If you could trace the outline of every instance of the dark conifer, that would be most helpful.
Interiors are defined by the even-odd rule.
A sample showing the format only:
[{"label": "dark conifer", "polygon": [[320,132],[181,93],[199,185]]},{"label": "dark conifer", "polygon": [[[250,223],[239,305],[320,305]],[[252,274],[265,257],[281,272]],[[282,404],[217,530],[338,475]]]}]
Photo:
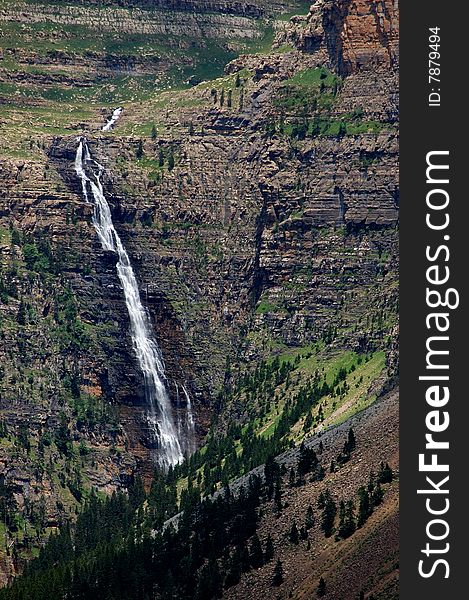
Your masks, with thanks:
[{"label": "dark conifer", "polygon": [[142,479],[140,475],[137,475],[134,480],[132,484],[129,488],[129,500],[132,507],[135,510],[142,505],[145,499],[145,492]]},{"label": "dark conifer", "polygon": [[344,539],[349,537],[355,532],[356,526],[353,501],[349,500],[346,504],[341,500],[339,511],[339,517],[338,536]]},{"label": "dark conifer", "polygon": [[256,569],[262,566],[264,562],[264,556],[259,538],[256,533],[252,539],[250,547],[250,561],[252,568]]},{"label": "dark conifer", "polygon": [[173,154],[171,150],[168,156],[168,171],[172,171],[175,165],[174,155]]},{"label": "dark conifer", "polygon": [[282,502],[281,479],[280,481],[280,477],[276,482],[274,496],[274,502],[275,506],[278,511],[281,511],[283,507]]},{"label": "dark conifer", "polygon": [[363,486],[358,489],[359,503],[357,522],[357,528],[361,528],[372,513],[372,506],[369,494],[367,489]]},{"label": "dark conifer", "polygon": [[308,506],[306,513],[305,523],[305,527],[308,531],[310,529],[314,526],[315,522],[315,519],[312,507]]},{"label": "dark conifer", "polygon": [[375,507],[381,504],[383,500],[384,492],[382,488],[380,483],[378,482],[373,492],[371,497],[372,501],[372,505]]},{"label": "dark conifer", "polygon": [[337,508],[335,503],[328,489],[325,493],[321,494],[318,500],[318,507],[323,509],[321,520],[321,527],[326,537],[330,537],[334,530],[334,525],[335,517],[337,512]]},{"label": "dark conifer", "polygon": [[141,139],[138,142],[136,152],[136,158],[138,159],[140,159],[144,156],[143,143]]},{"label": "dark conifer", "polygon": [[300,456],[298,466],[298,473],[302,476],[308,473],[317,466],[318,462],[317,456],[313,449],[308,447],[302,442],[300,449]]},{"label": "dark conifer", "polygon": [[269,562],[273,559],[274,555],[274,547],[272,539],[270,534],[269,532],[266,542],[264,556],[264,561],[265,563]]},{"label": "dark conifer", "polygon": [[319,597],[323,597],[325,595],[326,591],[326,583],[323,577],[321,577],[318,584],[317,590],[317,594]]},{"label": "dark conifer", "polygon": [[225,580],[225,587],[227,588],[231,587],[235,585],[240,582],[242,569],[241,566],[241,555],[239,549],[240,548],[236,548],[232,554],[229,562],[229,566],[227,574]]},{"label": "dark conifer", "polygon": [[379,483],[384,484],[391,483],[393,479],[393,473],[388,463],[385,463],[381,462],[380,467],[377,478]]},{"label": "dark conifer", "polygon": [[299,534],[297,526],[295,521],[294,521],[289,532],[289,541],[295,545],[298,545],[299,541]]},{"label": "dark conifer", "polygon": [[278,559],[275,566],[273,575],[273,579],[272,581],[274,586],[278,587],[282,584],[284,580],[283,575],[283,569],[282,562]]},{"label": "dark conifer", "polygon": [[241,568],[242,572],[247,572],[249,571],[251,567],[251,563],[249,551],[247,545],[245,541],[243,541],[241,545],[239,550],[240,552],[240,556]]}]

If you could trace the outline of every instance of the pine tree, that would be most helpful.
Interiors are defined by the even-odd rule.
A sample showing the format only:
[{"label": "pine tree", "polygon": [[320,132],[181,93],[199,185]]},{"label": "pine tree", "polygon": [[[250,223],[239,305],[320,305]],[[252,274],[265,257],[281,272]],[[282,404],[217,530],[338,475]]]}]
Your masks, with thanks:
[{"label": "pine tree", "polygon": [[380,483],[378,482],[375,488],[371,497],[373,507],[374,506],[375,507],[381,504],[383,500],[384,492],[382,488]]},{"label": "pine tree", "polygon": [[278,478],[275,485],[274,498],[274,503],[276,510],[280,512],[283,508],[282,501],[281,480],[282,479]]},{"label": "pine tree", "polygon": [[250,549],[250,561],[252,568],[256,569],[261,567],[264,561],[264,557],[261,544],[258,536],[255,534],[252,539]]},{"label": "pine tree", "polygon": [[352,428],[350,428],[348,434],[347,442],[346,443],[344,449],[350,453],[354,451],[356,448],[356,440],[354,432]]},{"label": "pine tree", "polygon": [[393,479],[393,472],[388,463],[385,463],[381,462],[380,467],[377,478],[379,483],[384,484],[391,483]]},{"label": "pine tree", "polygon": [[317,466],[318,462],[317,456],[313,449],[306,446],[303,442],[300,448],[300,456],[298,466],[298,473],[302,476],[308,473]]},{"label": "pine tree", "polygon": [[239,73],[237,73],[236,76],[235,83],[235,87],[238,88],[240,87],[241,83],[241,81]]},{"label": "pine tree", "polygon": [[303,430],[305,433],[309,432],[311,428],[313,423],[313,419],[311,411],[309,411],[305,419],[303,427]]},{"label": "pine tree", "polygon": [[318,507],[323,509],[321,520],[321,527],[326,537],[330,537],[334,530],[334,525],[335,517],[337,512],[337,508],[335,503],[328,489],[326,492],[321,494],[318,500]]},{"label": "pine tree", "polygon": [[247,572],[250,570],[251,566],[250,556],[248,548],[245,541],[241,544],[240,549],[240,558],[241,568],[242,572]]},{"label": "pine tree", "polygon": [[265,483],[267,489],[267,493],[268,499],[271,499],[274,491],[274,486],[280,475],[280,469],[278,463],[274,459],[273,455],[269,455],[266,460],[264,467]]},{"label": "pine tree", "polygon": [[283,575],[283,569],[282,562],[278,559],[275,566],[273,575],[273,579],[272,581],[274,586],[278,587],[282,584],[284,580]]},{"label": "pine tree", "polygon": [[141,139],[138,142],[136,152],[135,152],[137,160],[138,159],[140,159],[144,156],[143,143]]},{"label": "pine tree", "polygon": [[351,427],[349,430],[347,439],[344,444],[343,448],[341,452],[337,457],[337,462],[342,465],[346,463],[350,458],[351,453],[355,450],[356,446],[356,441],[354,433]]},{"label": "pine tree", "polygon": [[154,141],[156,139],[158,134],[157,129],[154,123],[152,126],[151,133],[151,137]]},{"label": "pine tree", "polygon": [[357,528],[361,528],[372,513],[372,506],[370,500],[369,494],[366,488],[362,486],[358,489],[359,503],[357,522]]},{"label": "pine tree", "polygon": [[320,464],[316,471],[315,478],[313,478],[317,481],[321,481],[325,478],[326,474],[324,467],[321,465]]},{"label": "pine tree", "polygon": [[[282,114],[279,120],[278,127],[278,132],[283,135],[285,132],[285,116]],[[310,412],[307,414],[309,415],[312,413]],[[312,418],[311,420],[311,425],[312,423]],[[299,358],[299,355],[296,357]],[[305,418],[308,419],[308,416]]]},{"label": "pine tree", "polygon": [[225,587],[227,588],[231,587],[235,585],[240,582],[242,569],[241,566],[241,557],[240,553],[239,548],[236,548],[232,554],[229,562],[229,566],[225,581]]},{"label": "pine tree", "polygon": [[338,534],[341,538],[342,536],[341,532],[343,530],[345,518],[345,504],[343,500],[342,499],[339,505],[339,519]]},{"label": "pine tree", "polygon": [[308,505],[308,508],[306,512],[305,524],[305,528],[308,530],[312,528],[313,527],[315,523],[315,519],[312,507]]},{"label": "pine tree", "polygon": [[21,239],[19,231],[15,228],[14,227],[11,231],[11,244],[14,246],[20,246],[21,244]]},{"label": "pine tree", "polygon": [[295,520],[292,524],[289,534],[289,541],[295,545],[298,545],[299,541],[299,534],[297,526]]},{"label": "pine tree", "polygon": [[274,547],[272,539],[270,534],[269,532],[266,542],[264,556],[264,561],[265,563],[269,562],[273,559],[274,555]]},{"label": "pine tree", "polygon": [[221,597],[221,577],[217,561],[213,558],[201,569],[196,592],[196,600],[210,600]]},{"label": "pine tree", "polygon": [[162,167],[164,166],[165,156],[164,158],[164,153],[162,149],[160,149],[159,152],[158,163],[160,167]]},{"label": "pine tree", "polygon": [[354,506],[353,501],[349,500],[346,504],[341,500],[339,511],[339,517],[338,536],[345,539],[351,536],[355,531],[356,527],[354,511]]},{"label": "pine tree", "polygon": [[319,135],[321,131],[320,122],[319,117],[316,115],[313,119],[311,130],[311,136],[315,137]]},{"label": "pine tree", "polygon": [[145,492],[142,479],[140,475],[137,475],[134,480],[132,484],[129,488],[129,501],[133,509],[135,510],[142,505],[145,499]]},{"label": "pine tree", "polygon": [[171,150],[168,156],[168,171],[172,171],[175,165],[174,155],[173,154]]},{"label": "pine tree", "polygon": [[325,595],[326,591],[326,583],[323,577],[321,577],[318,584],[317,590],[317,594],[319,597],[323,597]]}]

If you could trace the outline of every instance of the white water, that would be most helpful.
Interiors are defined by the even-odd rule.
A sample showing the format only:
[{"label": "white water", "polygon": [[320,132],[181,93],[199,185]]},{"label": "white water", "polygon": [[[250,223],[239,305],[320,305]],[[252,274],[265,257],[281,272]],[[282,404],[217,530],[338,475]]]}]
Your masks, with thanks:
[{"label": "white water", "polygon": [[186,400],[187,412],[186,416],[187,420],[186,426],[187,452],[188,455],[192,454],[196,449],[195,430],[195,422],[192,410],[192,405],[190,397],[185,387],[183,385],[182,387]]},{"label": "white water", "polygon": [[119,107],[114,110],[110,120],[102,127],[102,131],[108,131],[112,129],[117,121],[120,117],[123,110],[123,108]]},{"label": "white water", "polygon": [[[195,424],[195,420],[193,415],[191,398],[185,386],[181,385],[186,403],[185,420],[180,418],[179,413],[177,424],[178,436],[180,440],[184,439],[184,451],[187,456],[190,456],[196,449]],[[181,407],[181,397],[178,384],[176,384],[176,395],[177,405]]]},{"label": "white water", "polygon": [[[173,419],[170,401],[164,383],[165,376],[163,361],[157,344],[152,333],[150,321],[141,301],[136,278],[127,253],[113,224],[109,205],[104,195],[101,179],[104,167],[92,159],[86,139],[80,138],[75,160],[75,170],[82,183],[83,195],[86,201],[90,201],[88,190],[91,191],[94,207],[93,223],[104,250],[115,252],[118,256],[117,271],[123,290],[130,319],[133,347],[140,367],[144,377],[149,423],[159,449],[158,461],[162,467],[166,468],[181,461],[183,457],[179,440]],[[92,179],[87,175],[86,166],[92,174]]]}]

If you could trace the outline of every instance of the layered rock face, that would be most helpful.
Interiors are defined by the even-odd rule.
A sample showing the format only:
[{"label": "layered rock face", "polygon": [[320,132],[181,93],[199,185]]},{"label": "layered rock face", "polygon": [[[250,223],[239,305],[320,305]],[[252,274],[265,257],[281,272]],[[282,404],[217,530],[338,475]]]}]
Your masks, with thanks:
[{"label": "layered rock face", "polygon": [[[386,350],[387,368],[373,390],[378,394],[396,374],[397,246],[398,195],[397,164],[397,12],[393,2],[356,1],[316,2],[307,17],[295,17],[276,35],[275,50],[267,55],[245,55],[228,64],[225,78],[181,92],[168,92],[159,98],[127,104],[115,131],[106,136],[87,124],[92,154],[107,168],[103,180],[115,224],[127,248],[164,357],[175,418],[183,428],[188,404],[181,390],[184,385],[193,400],[199,442],[206,433],[213,415],[222,412],[222,420],[238,416],[233,408],[222,404],[222,391],[237,375],[283,350],[319,343],[366,352]],[[142,377],[132,352],[127,312],[115,269],[115,257],[102,251],[91,221],[92,207],[84,202],[73,164],[77,143],[75,134],[42,137],[43,159],[13,158],[1,162],[2,281],[15,283],[2,299],[2,361],[6,366],[1,382],[1,415],[9,432],[0,448],[3,478],[13,488],[16,499],[29,498],[22,510],[31,521],[31,508],[43,518],[36,528],[52,527],[75,511],[77,487],[94,485],[106,492],[126,484],[136,470],[150,475],[152,444],[146,428]],[[19,549],[5,560],[4,574],[21,569],[21,552],[28,554],[31,540],[6,541]],[[250,17],[249,11],[267,9],[254,2],[230,10],[221,2],[218,19]],[[162,2],[163,8],[191,9],[191,3]],[[32,246],[48,259],[47,266],[34,260]],[[22,433],[27,422],[31,452]],[[202,13],[210,3],[197,3]],[[26,16],[35,18],[29,4]]]},{"label": "layered rock face", "polygon": [[312,5],[310,14],[306,17],[295,17],[286,28],[285,39],[302,50],[309,53],[324,49],[332,63],[341,74],[347,75],[363,70],[374,70],[382,68],[393,69],[397,68],[398,54],[399,9],[396,0],[344,0],[338,1],[318,0]]},{"label": "layered rock face", "polygon": [[229,15],[217,14],[216,7],[213,14],[208,15],[189,12],[180,12],[176,9],[170,9],[176,12],[131,10],[119,7],[111,7],[96,11],[84,6],[36,5],[20,4],[2,11],[2,20],[28,24],[44,22],[68,26],[85,26],[95,30],[130,34],[171,35],[182,35],[184,31],[189,36],[200,37],[205,36],[215,38],[223,37],[228,33],[234,37],[255,37],[259,35],[255,24],[246,17],[235,15]]},{"label": "layered rock face", "polygon": [[[257,18],[272,14],[293,12],[303,3],[293,0],[276,0],[272,1],[264,0],[252,0],[248,2],[216,0],[70,0],[69,5],[117,7],[131,9],[135,8],[148,11],[181,11],[193,13],[219,13]],[[60,0],[53,0],[47,3],[56,5],[64,4]]]}]

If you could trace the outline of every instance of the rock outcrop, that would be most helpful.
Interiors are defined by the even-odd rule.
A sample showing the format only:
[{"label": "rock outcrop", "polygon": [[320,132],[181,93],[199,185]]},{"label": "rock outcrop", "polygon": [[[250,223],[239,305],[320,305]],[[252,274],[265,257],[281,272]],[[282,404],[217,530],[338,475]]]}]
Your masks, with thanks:
[{"label": "rock outcrop", "polygon": [[399,8],[396,0],[317,0],[312,6],[308,16],[293,18],[279,39],[288,42],[304,52],[315,53],[322,49],[327,50],[328,61],[343,75],[349,75],[362,70],[373,71],[384,68],[393,70],[397,67],[398,57]]}]

